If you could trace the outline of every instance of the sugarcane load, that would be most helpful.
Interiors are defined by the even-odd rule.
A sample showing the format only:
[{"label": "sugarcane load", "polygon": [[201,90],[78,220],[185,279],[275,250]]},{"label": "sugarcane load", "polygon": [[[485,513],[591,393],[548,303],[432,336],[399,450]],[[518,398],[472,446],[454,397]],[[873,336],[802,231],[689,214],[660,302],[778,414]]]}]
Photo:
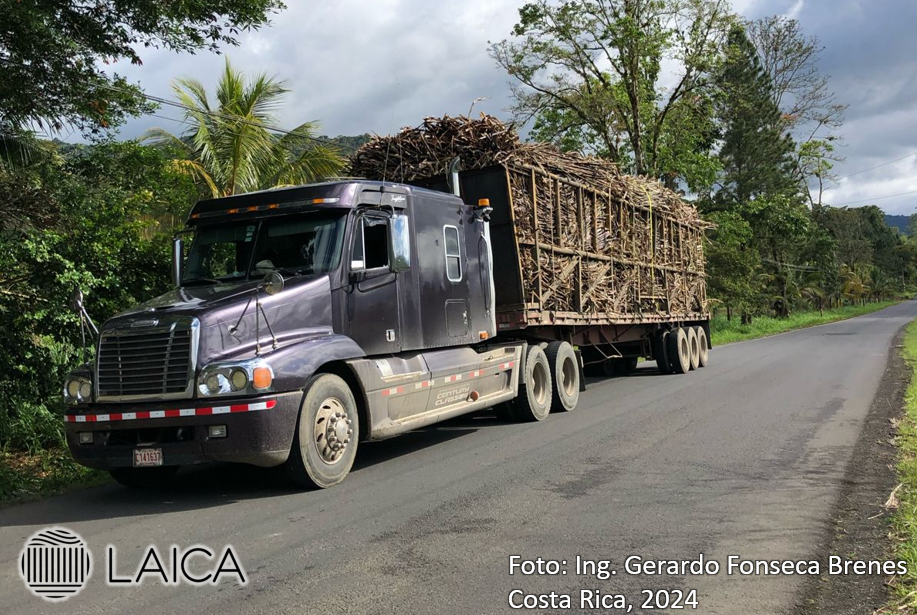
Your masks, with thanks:
[{"label": "sugarcane load", "polygon": [[610,162],[560,152],[549,145],[522,143],[512,129],[487,116],[477,119],[443,117],[366,144],[352,156],[351,179],[275,189],[200,201],[191,210],[185,231],[194,235],[186,255],[182,234],[174,238],[173,291],[114,316],[96,329],[80,294],[72,302],[95,348],[95,359],[71,371],[64,385],[68,446],[81,464],[110,471],[117,480],[131,487],[166,481],[182,466],[211,460],[286,467],[290,479],[305,487],[331,487],[347,477],[361,443],[383,439],[490,407],[507,419],[544,422],[550,413],[576,410],[586,367],[619,374],[635,370],[639,356],[655,360],[662,374],[685,373],[705,365],[710,354],[702,239],[706,225],[689,204],[657,182],[623,175]]}]

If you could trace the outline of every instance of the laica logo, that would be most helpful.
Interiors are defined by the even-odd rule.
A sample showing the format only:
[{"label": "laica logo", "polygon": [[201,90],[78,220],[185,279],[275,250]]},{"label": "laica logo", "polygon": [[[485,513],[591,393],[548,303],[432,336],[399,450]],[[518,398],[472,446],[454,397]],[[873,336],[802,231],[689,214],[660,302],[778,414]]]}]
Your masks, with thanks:
[{"label": "laica logo", "polygon": [[21,552],[19,569],[20,575],[31,593],[50,602],[61,602],[78,593],[85,587],[92,570],[92,555],[85,542],[79,535],[66,528],[60,527],[54,527],[41,530],[32,535]]}]

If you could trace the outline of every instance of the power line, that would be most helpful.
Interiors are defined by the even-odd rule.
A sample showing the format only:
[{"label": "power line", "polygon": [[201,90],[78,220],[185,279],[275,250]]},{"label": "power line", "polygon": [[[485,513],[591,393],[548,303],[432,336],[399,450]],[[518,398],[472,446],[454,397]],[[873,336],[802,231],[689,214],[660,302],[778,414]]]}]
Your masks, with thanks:
[{"label": "power line", "polygon": [[864,173],[898,162],[917,155],[917,151],[912,153],[880,164],[869,168],[854,172],[834,180],[836,182]]},{"label": "power line", "polygon": [[895,198],[908,195],[917,193],[917,190],[910,191],[896,194],[877,197],[848,202],[843,203],[833,204],[834,207],[849,205],[872,202],[874,201]]}]

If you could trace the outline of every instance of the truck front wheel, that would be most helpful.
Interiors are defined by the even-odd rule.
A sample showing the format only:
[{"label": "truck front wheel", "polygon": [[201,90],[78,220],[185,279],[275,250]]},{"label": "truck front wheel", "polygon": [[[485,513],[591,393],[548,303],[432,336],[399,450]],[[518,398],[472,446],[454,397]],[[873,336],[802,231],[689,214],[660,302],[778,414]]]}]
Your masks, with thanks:
[{"label": "truck front wheel", "polygon": [[574,410],[578,402],[580,387],[580,372],[575,351],[569,342],[555,341],[548,344],[545,351],[551,371],[554,386],[553,391],[551,409],[556,412]]},{"label": "truck front wheel", "polygon": [[359,421],[356,403],[351,390],[344,380],[334,374],[318,374],[312,378],[305,390],[291,452],[287,464],[288,473],[297,484],[309,488],[327,488],[342,482],[352,467],[355,458],[359,436]]}]

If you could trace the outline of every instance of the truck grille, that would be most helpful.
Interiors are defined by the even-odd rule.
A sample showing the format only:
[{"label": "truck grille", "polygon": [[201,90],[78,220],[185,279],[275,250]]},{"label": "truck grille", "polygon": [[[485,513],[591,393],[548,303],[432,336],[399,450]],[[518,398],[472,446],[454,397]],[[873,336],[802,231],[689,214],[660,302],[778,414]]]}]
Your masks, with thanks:
[{"label": "truck grille", "polygon": [[141,330],[121,329],[103,332],[99,345],[97,385],[99,400],[177,397],[190,396],[189,383],[193,373],[193,329],[175,322],[171,327]]}]

